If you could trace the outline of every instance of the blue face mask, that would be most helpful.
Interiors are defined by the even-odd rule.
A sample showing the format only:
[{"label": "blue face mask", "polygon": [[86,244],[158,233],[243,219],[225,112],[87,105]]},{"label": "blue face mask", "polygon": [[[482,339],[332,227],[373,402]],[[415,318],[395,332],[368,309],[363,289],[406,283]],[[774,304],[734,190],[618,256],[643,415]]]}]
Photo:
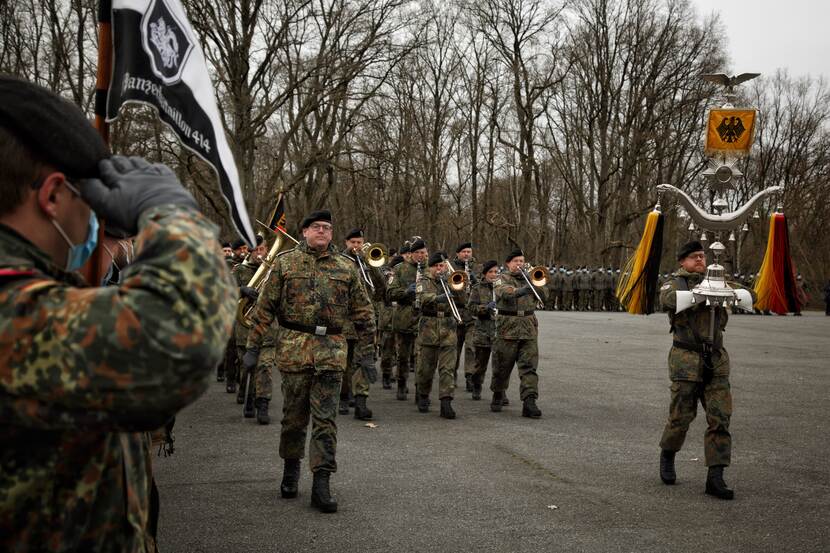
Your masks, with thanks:
[{"label": "blue face mask", "polygon": [[52,218],[52,223],[69,246],[69,250],[67,254],[66,271],[75,271],[81,268],[94,251],[97,244],[99,224],[95,212],[90,210],[90,217],[88,225],[88,232],[86,240],[82,243],[78,244],[73,244],[68,236],[57,222]]}]

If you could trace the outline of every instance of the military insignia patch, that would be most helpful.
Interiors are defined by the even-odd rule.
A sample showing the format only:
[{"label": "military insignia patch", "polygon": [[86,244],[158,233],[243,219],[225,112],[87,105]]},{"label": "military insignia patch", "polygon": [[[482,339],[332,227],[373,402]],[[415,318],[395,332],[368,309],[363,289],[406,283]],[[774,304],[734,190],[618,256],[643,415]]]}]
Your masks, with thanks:
[{"label": "military insignia patch", "polygon": [[419,284],[416,288],[416,291],[420,293],[421,292],[423,292],[423,286]]},{"label": "military insignia patch", "polygon": [[667,290],[671,288],[671,284],[664,284],[661,288],[661,290]]}]

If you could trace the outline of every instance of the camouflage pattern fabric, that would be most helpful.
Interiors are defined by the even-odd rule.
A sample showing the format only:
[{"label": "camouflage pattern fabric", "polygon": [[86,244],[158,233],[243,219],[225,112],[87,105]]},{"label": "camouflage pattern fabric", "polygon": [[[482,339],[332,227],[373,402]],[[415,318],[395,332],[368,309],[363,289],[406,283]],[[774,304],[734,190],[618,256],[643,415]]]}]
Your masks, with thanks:
[{"label": "camouflage pattern fabric", "polygon": [[309,446],[309,467],[312,472],[322,471],[337,472],[336,457],[337,433],[336,419],[338,400],[341,386],[342,372],[335,370],[315,371],[307,367],[304,372],[283,372],[281,386],[284,401],[280,437],[279,456],[284,459],[302,459],[304,455],[308,425],[310,420],[312,428]]},{"label": "camouflage pattern fabric", "polygon": [[273,376],[273,372],[276,365],[276,348],[273,346],[263,346],[261,349],[254,378],[255,388],[255,397],[272,400]]},{"label": "camouflage pattern fabric", "polygon": [[[419,321],[417,342],[418,348],[418,363],[416,373],[418,394],[429,395],[436,370],[439,375],[439,398],[452,398],[454,389],[454,363],[456,356],[456,332],[457,324],[450,312],[449,302],[439,300],[445,297],[439,280],[426,273],[415,290],[421,305],[422,316]],[[461,297],[464,291],[452,292],[454,300]]]},{"label": "camouflage pattern fabric", "polygon": [[[466,290],[456,295],[457,300],[456,304],[462,317],[462,323],[457,325],[456,338],[456,354],[454,365],[453,374],[457,375],[462,353],[464,354],[464,369],[465,375],[471,375],[474,371],[474,347],[471,340],[475,321],[475,315],[468,309],[469,293],[472,287],[478,282],[478,278],[473,271],[472,264],[469,264],[468,281],[468,286]],[[455,270],[465,271],[465,263],[456,257],[451,263]]]},{"label": "camouflage pattern fabric", "polygon": [[[673,345],[669,353],[668,361],[671,384],[671,397],[668,421],[661,439],[661,447],[673,451],[680,451],[689,427],[696,415],[698,400],[706,411],[707,427],[704,442],[707,466],[729,464],[731,457],[731,437],[729,431],[729,424],[732,411],[732,400],[729,381],[730,365],[729,356],[723,346],[723,332],[728,321],[727,309],[718,307],[714,337],[709,337],[711,308],[703,304],[697,305],[676,314],[676,293],[683,278],[686,282],[686,289],[690,290],[702,281],[703,275],[679,269],[674,277],[662,285],[659,292],[661,305],[669,314],[675,344],[680,343],[700,344],[711,339],[712,349],[711,360],[708,364],[702,353]],[[736,283],[728,283],[735,288],[742,287]]]},{"label": "camouflage pattern fabric", "polygon": [[483,346],[490,347],[495,336],[495,322],[492,310],[487,308],[487,304],[494,300],[493,285],[484,279],[472,288],[468,307],[475,318],[475,322],[471,340],[475,347]]},{"label": "camouflage pattern fabric", "polygon": [[570,311],[574,306],[574,294],[573,275],[565,273],[562,278],[562,306],[559,308],[566,311]]},{"label": "camouflage pattern fabric", "polygon": [[395,334],[390,330],[385,330],[381,332],[380,345],[380,360],[381,373],[391,377],[395,363],[396,354],[395,343]]},{"label": "camouflage pattern fabric", "polygon": [[[396,333],[415,334],[417,330],[418,315],[414,308],[414,297],[408,293],[408,289],[411,284],[415,283],[417,270],[417,263],[405,261],[396,266],[393,272],[393,276],[386,293],[387,299],[391,302],[396,302],[392,318],[393,329]],[[426,274],[426,267],[422,271]]]},{"label": "camouflage pattern fabric", "polygon": [[[538,322],[534,314],[519,316],[503,315],[504,311],[534,311],[536,300],[532,293],[516,298],[516,291],[526,284],[520,274],[504,273],[499,276],[494,285],[499,313],[496,322],[496,337],[493,347],[493,373],[491,381],[491,391],[502,392],[507,390],[514,365],[517,365],[520,379],[520,395],[522,400],[538,397],[538,377],[536,372],[538,364]],[[544,301],[547,292],[542,288],[535,288]]]},{"label": "camouflage pattern fabric", "polygon": [[230,336],[237,296],[217,240],[217,228],[199,213],[186,207],[160,206],[148,210],[140,217],[135,262],[122,270],[122,284],[103,288],[84,287],[80,278],[53,265],[49,257],[11,229],[0,226],[0,352],[0,536],[0,551],[29,551],[154,552],[154,537],[149,527],[151,476],[149,441],[145,433],[163,426],[177,411],[196,400],[206,390]]},{"label": "camouflage pattern fabric", "polygon": [[472,376],[480,383],[484,382],[484,377],[486,373],[487,367],[490,360],[492,348],[488,346],[477,346],[475,348],[475,368]]}]

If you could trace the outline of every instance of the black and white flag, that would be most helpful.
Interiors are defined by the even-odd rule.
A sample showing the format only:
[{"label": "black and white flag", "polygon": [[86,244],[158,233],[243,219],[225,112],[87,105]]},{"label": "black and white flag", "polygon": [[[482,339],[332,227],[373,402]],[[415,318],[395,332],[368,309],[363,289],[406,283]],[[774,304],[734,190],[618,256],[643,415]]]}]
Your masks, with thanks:
[{"label": "black and white flag", "polygon": [[112,0],[113,70],[111,84],[107,98],[106,121],[115,121],[122,105],[131,102],[151,105],[156,109],[161,120],[177,134],[184,145],[212,166],[217,173],[222,194],[229,205],[232,221],[239,235],[253,247],[254,235],[241,192],[237,168],[222,127],[212,85],[203,53],[179,0]]}]

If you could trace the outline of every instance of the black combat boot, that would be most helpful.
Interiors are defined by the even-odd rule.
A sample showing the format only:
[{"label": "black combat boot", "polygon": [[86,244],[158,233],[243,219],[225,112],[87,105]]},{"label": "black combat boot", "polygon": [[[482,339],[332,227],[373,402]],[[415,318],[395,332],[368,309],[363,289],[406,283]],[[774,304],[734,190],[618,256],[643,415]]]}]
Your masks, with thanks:
[{"label": "black combat boot", "polygon": [[229,379],[226,384],[226,392],[230,394],[236,393],[237,389],[237,387],[236,382],[233,381]]},{"label": "black combat boot", "polygon": [[258,398],[255,400],[256,414],[257,422],[262,425],[268,425],[270,422],[270,417],[268,411],[269,403],[269,399],[265,398]]},{"label": "black combat boot", "polygon": [[490,407],[491,412],[501,412],[503,403],[504,396],[504,392],[493,392],[493,395]]},{"label": "black combat boot", "polygon": [[481,400],[482,386],[481,379],[480,375],[475,374],[471,376],[472,384],[473,388],[472,393],[472,400]]},{"label": "black combat boot", "polygon": [[382,388],[388,390],[392,388],[392,382],[391,375],[389,374],[383,374],[382,377]]},{"label": "black combat boot", "polygon": [[522,416],[529,418],[539,418],[543,415],[538,407],[537,408],[536,402],[534,397],[529,397],[523,401]]},{"label": "black combat boot", "polygon": [[311,499],[311,505],[317,508],[324,513],[333,513],[337,511],[337,503],[335,499],[331,497],[329,484],[330,476],[330,472],[326,471],[319,471],[314,473],[313,478],[312,494]]},{"label": "black combat boot", "polygon": [[339,408],[338,412],[342,415],[349,415],[349,401],[347,396],[340,395]]},{"label": "black combat boot", "polygon": [[441,398],[440,415],[442,418],[451,419],[455,419],[456,417],[455,411],[453,409],[451,404],[452,402],[452,398]]},{"label": "black combat boot", "polygon": [[360,420],[371,420],[373,415],[372,411],[366,405],[367,397],[362,395],[355,396],[354,418]]},{"label": "black combat boot", "polygon": [[217,369],[217,377],[216,375],[217,382],[224,382],[225,380],[225,373],[223,367],[221,370]]},{"label": "black combat boot", "polygon": [[429,396],[419,394],[417,404],[419,412],[423,413],[427,413],[429,410]]},{"label": "black combat boot", "polygon": [[284,459],[284,470],[280,490],[282,498],[295,498],[298,494],[298,483],[300,475],[301,459]]},{"label": "black combat boot", "polygon": [[733,490],[729,489],[723,478],[724,465],[715,465],[708,468],[707,480],[706,481],[705,493],[725,500],[731,500],[734,498],[734,494]]},{"label": "black combat boot", "polygon": [[405,401],[407,398],[408,389],[407,391],[406,381],[404,379],[403,381],[399,379],[398,382],[396,398],[398,400]]},{"label": "black combat boot", "polygon": [[468,392],[472,392],[474,388],[472,380],[472,375],[470,374],[466,374],[465,377],[465,390]]},{"label": "black combat boot", "polygon": [[672,485],[676,483],[675,459],[676,453],[677,452],[663,449],[660,455],[660,477],[664,484],[668,485]]},{"label": "black combat boot", "polygon": [[236,402],[241,405],[244,404],[245,400],[245,393],[244,386],[240,384],[236,390],[237,392]]}]

